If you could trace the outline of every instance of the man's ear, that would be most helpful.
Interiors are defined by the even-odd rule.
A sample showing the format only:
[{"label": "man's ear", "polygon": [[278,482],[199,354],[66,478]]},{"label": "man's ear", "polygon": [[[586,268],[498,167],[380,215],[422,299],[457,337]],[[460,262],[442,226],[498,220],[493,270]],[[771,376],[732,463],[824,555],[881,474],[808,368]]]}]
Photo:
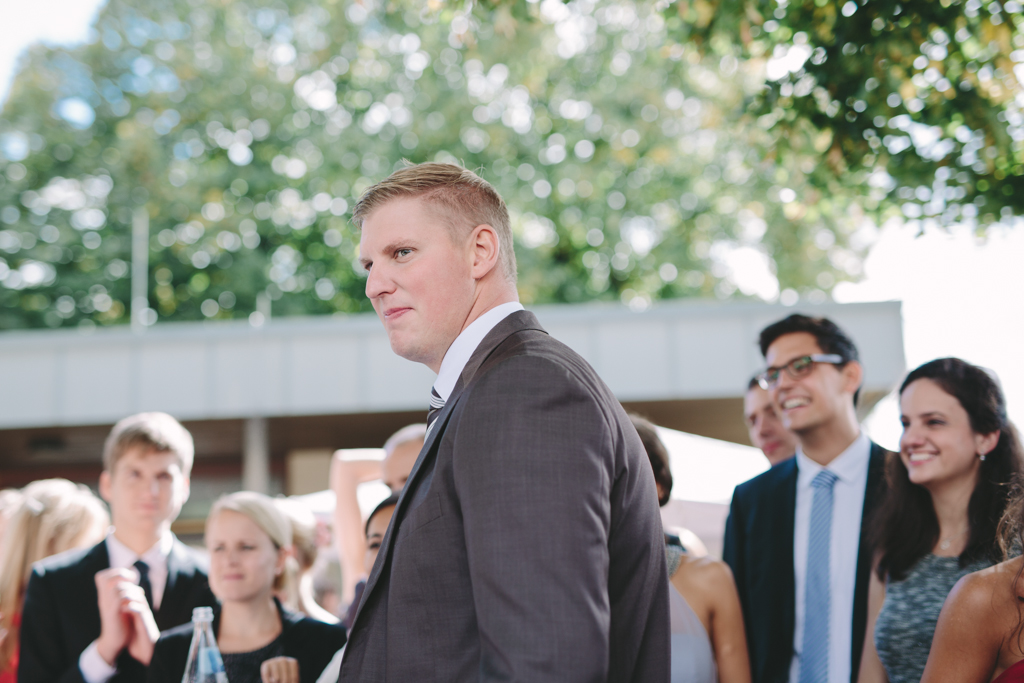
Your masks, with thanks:
[{"label": "man's ear", "polygon": [[190,477],[186,475],[183,478],[183,482],[182,484],[183,488],[182,503],[187,502],[190,496]]},{"label": "man's ear", "polygon": [[471,274],[474,280],[479,280],[485,277],[498,265],[500,250],[500,242],[495,229],[488,224],[482,224],[474,228],[470,236],[470,241],[473,257],[471,267]]},{"label": "man's ear", "polygon": [[843,389],[852,396],[862,386],[863,380],[863,366],[857,361],[851,360],[842,368],[841,373],[843,377]]},{"label": "man's ear", "polygon": [[112,485],[110,472],[107,469],[101,472],[99,479],[99,492],[104,501],[106,501],[109,505],[111,502],[112,494],[111,485]]}]

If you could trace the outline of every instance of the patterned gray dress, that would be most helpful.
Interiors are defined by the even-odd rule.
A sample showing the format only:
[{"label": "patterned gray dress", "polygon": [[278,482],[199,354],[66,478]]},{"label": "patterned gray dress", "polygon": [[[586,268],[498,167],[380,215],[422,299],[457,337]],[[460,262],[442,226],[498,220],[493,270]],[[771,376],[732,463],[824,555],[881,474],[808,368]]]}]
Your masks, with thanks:
[{"label": "patterned gray dress", "polygon": [[960,569],[958,557],[940,557],[928,553],[912,567],[904,580],[887,582],[885,599],[875,625],[875,646],[890,683],[918,683],[923,674],[940,611],[947,596],[957,581],[966,574],[991,566],[992,562],[984,560],[977,561]]}]

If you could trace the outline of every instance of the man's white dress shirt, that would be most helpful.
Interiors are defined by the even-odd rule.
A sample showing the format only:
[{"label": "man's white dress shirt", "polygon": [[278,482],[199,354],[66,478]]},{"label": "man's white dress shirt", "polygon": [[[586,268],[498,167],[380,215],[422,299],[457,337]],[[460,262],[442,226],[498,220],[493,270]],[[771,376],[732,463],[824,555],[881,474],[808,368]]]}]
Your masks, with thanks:
[{"label": "man's white dress shirt", "polygon": [[447,402],[466,364],[484,338],[499,323],[513,313],[525,309],[519,302],[509,302],[494,307],[480,316],[462,331],[446,352],[433,387],[443,401]]},{"label": "man's white dress shirt", "polygon": [[[833,506],[830,561],[831,598],[829,636],[829,683],[848,683],[851,675],[852,624],[860,535],[870,456],[870,440],[862,431],[855,441],[841,454],[828,465],[827,469],[838,477],[833,489]],[[806,577],[810,520],[814,492],[811,483],[823,467],[809,458],[798,448],[796,454],[798,471],[794,531],[795,603],[794,651],[789,678],[790,683],[798,683],[805,617]]]},{"label": "man's white dress shirt", "polygon": [[[134,563],[140,559],[149,566],[148,574],[152,590],[153,610],[159,610],[168,577],[168,558],[173,546],[174,536],[168,532],[151,548],[140,556],[136,554],[110,533],[105,540],[111,568],[127,568],[134,569]],[[79,668],[86,683],[105,683],[116,674],[117,668],[106,663],[97,650],[96,640],[81,653],[79,660]]]}]

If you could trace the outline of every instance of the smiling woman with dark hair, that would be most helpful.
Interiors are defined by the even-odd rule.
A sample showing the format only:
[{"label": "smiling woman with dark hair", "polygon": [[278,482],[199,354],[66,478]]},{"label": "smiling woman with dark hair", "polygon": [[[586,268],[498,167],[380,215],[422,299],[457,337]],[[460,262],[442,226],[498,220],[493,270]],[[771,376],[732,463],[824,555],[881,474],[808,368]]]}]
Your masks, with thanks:
[{"label": "smiling woman with dark hair", "polygon": [[[920,681],[928,658],[941,608],[954,584],[965,575],[994,565],[1001,557],[996,530],[1007,501],[1009,484],[1021,471],[1021,451],[1013,429],[1007,420],[1004,400],[997,382],[984,370],[954,357],[929,362],[910,372],[900,388],[901,420],[903,424],[899,458],[889,459],[886,473],[890,489],[875,526],[876,569],[870,588],[868,629],[859,679],[861,683],[883,681]],[[942,680],[968,680],[958,676]]]}]

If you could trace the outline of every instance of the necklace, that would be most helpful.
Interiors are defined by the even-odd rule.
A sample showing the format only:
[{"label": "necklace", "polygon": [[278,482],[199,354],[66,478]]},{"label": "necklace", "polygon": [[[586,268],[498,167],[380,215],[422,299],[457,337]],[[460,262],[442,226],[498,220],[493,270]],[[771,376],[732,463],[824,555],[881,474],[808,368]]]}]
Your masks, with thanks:
[{"label": "necklace", "polygon": [[941,550],[948,550],[954,540],[958,539],[961,536],[966,532],[966,528],[953,536],[952,536],[940,541],[939,546]]}]

